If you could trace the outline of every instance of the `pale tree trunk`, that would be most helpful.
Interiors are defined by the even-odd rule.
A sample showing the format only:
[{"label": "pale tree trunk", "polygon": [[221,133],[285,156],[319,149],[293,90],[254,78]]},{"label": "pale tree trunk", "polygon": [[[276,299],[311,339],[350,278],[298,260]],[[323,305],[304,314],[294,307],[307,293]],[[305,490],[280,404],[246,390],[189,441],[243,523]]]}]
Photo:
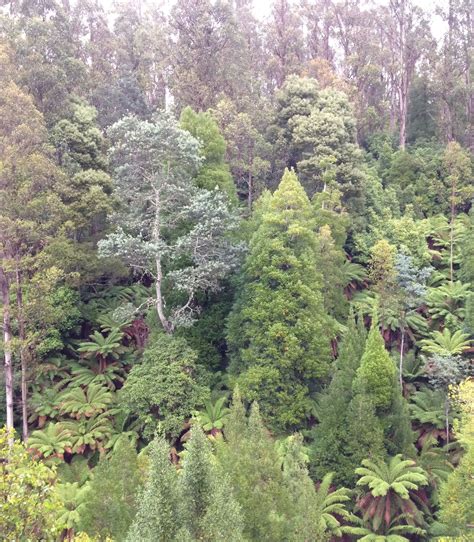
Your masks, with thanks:
[{"label": "pale tree trunk", "polygon": [[11,332],[10,304],[9,289],[9,282],[4,269],[0,266],[0,289],[2,298],[3,312],[3,329],[4,351],[4,368],[5,380],[6,402],[6,423],[7,429],[13,430],[13,371],[12,358],[11,341],[12,337]]},{"label": "pale tree trunk", "polygon": [[404,357],[405,335],[405,328],[406,327],[402,326],[401,333],[401,346],[400,350],[399,371],[399,379],[401,391],[403,394],[403,363]]},{"label": "pale tree trunk", "polygon": [[23,441],[26,442],[28,438],[28,389],[27,385],[28,367],[26,344],[26,337],[24,316],[23,307],[23,300],[21,278],[21,273],[18,267],[18,263],[17,261],[16,272],[16,285],[17,289],[16,294],[18,318],[18,332],[20,343],[21,380],[21,395],[22,417],[22,431]]},{"label": "pale tree trunk", "polygon": [[466,17],[467,37],[465,51],[465,57],[466,61],[465,70],[465,80],[467,96],[466,105],[467,129],[467,144],[470,150],[474,153],[474,92],[471,75],[472,63],[472,53],[474,46],[474,31],[472,2],[469,2],[466,11]]},{"label": "pale tree trunk", "polygon": [[[171,334],[173,331],[173,326],[171,321],[165,316],[164,303],[162,292],[163,275],[161,261],[161,257],[155,257],[155,268],[156,272],[155,281],[155,290],[156,294],[155,303],[158,317],[166,333]],[[160,211],[161,213],[161,203],[159,190],[155,188],[155,213],[153,231],[153,239],[158,242],[160,240],[161,232]]]},{"label": "pale tree trunk", "polygon": [[406,130],[407,120],[408,98],[408,77],[406,61],[406,30],[405,11],[406,7],[405,0],[402,0],[400,6],[399,28],[400,34],[399,54],[400,70],[399,93],[399,129],[400,133],[399,138],[399,144],[401,149],[404,150],[406,145]]},{"label": "pale tree trunk", "polygon": [[253,179],[252,175],[253,153],[253,146],[252,149],[250,153],[249,165],[248,178],[248,209],[250,213],[252,209],[253,199]]},{"label": "pale tree trunk", "polygon": [[450,281],[452,285],[454,278],[454,233],[455,211],[456,184],[454,176],[451,180],[451,208],[450,231]]},{"label": "pale tree trunk", "polygon": [[445,421],[446,441],[446,445],[449,445],[449,396],[447,391],[446,394],[447,392],[445,403]]}]

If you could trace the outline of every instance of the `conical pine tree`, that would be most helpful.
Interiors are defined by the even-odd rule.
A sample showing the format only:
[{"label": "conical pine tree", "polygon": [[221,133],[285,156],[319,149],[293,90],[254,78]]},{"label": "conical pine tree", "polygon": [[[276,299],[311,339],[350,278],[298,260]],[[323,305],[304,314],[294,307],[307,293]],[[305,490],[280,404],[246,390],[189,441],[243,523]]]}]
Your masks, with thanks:
[{"label": "conical pine tree", "polygon": [[[353,395],[353,382],[365,349],[367,335],[362,316],[356,321],[354,315],[350,314],[347,324],[347,328],[340,344],[338,357],[334,365],[334,373],[330,384],[320,399],[318,409],[319,422],[312,432],[313,442],[310,448],[311,466],[311,473],[314,479],[321,480],[327,472],[334,472],[334,481],[339,485],[349,485],[356,480],[354,469],[360,465],[360,460],[368,456],[369,452],[364,450],[362,454],[353,455],[353,449],[354,441],[348,437],[348,431],[354,420],[348,416]],[[377,420],[370,420],[369,426],[376,424]],[[366,447],[372,447],[376,442],[369,442]],[[366,410],[366,414],[370,416],[370,412]],[[372,419],[374,415],[372,407]]]},{"label": "conical pine tree", "polygon": [[229,320],[228,337],[234,371],[239,374],[238,383],[243,397],[249,401],[258,400],[264,418],[278,431],[299,427],[310,409],[310,387],[325,377],[329,369],[332,320],[325,314],[322,295],[322,277],[317,268],[317,240],[312,228],[312,209],[307,196],[293,171],[286,170],[278,188],[266,205],[250,243],[250,252],[244,267],[243,287]]},{"label": "conical pine tree", "polygon": [[244,525],[240,506],[234,497],[229,479],[218,467],[214,458],[210,442],[200,427],[196,425],[191,429],[191,437],[186,448],[186,453],[181,474],[179,487],[184,510],[184,519],[185,527],[193,539],[209,542],[241,542]]},{"label": "conical pine tree", "polygon": [[144,490],[138,497],[139,509],[127,536],[127,542],[169,542],[175,540],[181,526],[180,509],[180,500],[178,492],[178,482],[176,470],[169,461],[169,446],[163,438],[155,438],[150,447],[150,465],[148,477]]},{"label": "conical pine tree", "polygon": [[392,403],[394,395],[393,383],[396,371],[394,364],[385,348],[384,341],[378,329],[378,323],[374,317],[368,337],[364,353],[354,381],[354,390],[359,393],[364,393],[369,396],[374,407],[382,409],[390,407]]}]

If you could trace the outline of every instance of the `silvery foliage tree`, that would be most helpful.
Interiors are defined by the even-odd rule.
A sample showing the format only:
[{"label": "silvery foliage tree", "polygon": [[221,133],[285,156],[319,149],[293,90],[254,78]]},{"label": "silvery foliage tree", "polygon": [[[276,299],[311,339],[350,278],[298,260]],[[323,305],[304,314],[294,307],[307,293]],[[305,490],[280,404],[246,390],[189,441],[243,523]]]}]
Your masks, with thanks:
[{"label": "silvery foliage tree", "polygon": [[[109,134],[112,144],[110,155],[116,194],[120,202],[120,209],[113,218],[118,229],[98,244],[101,256],[119,256],[138,273],[153,277],[155,284],[155,296],[150,301],[156,308],[159,319],[165,331],[171,334],[178,325],[189,325],[198,309],[195,295],[199,291],[215,291],[226,274],[237,265],[240,247],[232,243],[231,234],[238,225],[238,216],[223,193],[217,189],[211,191],[195,187],[193,179],[201,164],[199,142],[186,131],[180,128],[178,122],[167,112],[158,112],[151,121],[144,121],[132,116],[123,118],[111,127]],[[167,304],[166,293],[173,291],[173,301]]]},{"label": "silvery foliage tree", "polygon": [[415,313],[417,307],[421,305],[425,300],[427,289],[426,283],[433,270],[431,267],[417,268],[411,256],[403,252],[401,252],[396,255],[395,267],[397,274],[399,316],[401,335],[400,355],[399,366],[399,378],[400,386],[403,390],[403,362],[407,324],[407,318],[410,313]]}]

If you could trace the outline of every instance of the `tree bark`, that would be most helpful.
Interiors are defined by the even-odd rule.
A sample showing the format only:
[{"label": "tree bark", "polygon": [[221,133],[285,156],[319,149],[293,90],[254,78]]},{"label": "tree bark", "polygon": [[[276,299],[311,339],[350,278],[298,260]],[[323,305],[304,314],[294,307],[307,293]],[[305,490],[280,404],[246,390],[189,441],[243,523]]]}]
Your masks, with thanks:
[{"label": "tree bark", "polygon": [[448,391],[446,392],[445,409],[445,422],[446,428],[445,426],[446,434],[446,445],[450,444],[449,443],[449,400]]},{"label": "tree bark", "polygon": [[[165,314],[163,297],[162,292],[163,272],[162,273],[161,256],[156,256],[155,261],[156,274],[155,281],[155,290],[156,294],[155,303],[156,308],[159,319],[166,333],[171,334],[173,331],[173,326]],[[159,190],[155,188],[155,211],[153,233],[153,237],[155,241],[159,241],[161,233],[161,224],[160,219],[161,203]]]},{"label": "tree bark", "polygon": [[400,351],[399,372],[399,379],[401,391],[403,394],[403,366],[404,352],[405,334],[405,330],[404,325],[401,330],[401,346]]},{"label": "tree bark", "polygon": [[23,441],[26,442],[28,438],[28,388],[27,384],[28,366],[26,343],[26,334],[23,307],[23,300],[21,278],[21,274],[17,261],[16,272],[16,295],[18,318],[18,332],[20,343],[20,350],[19,348],[21,367],[21,395],[22,417],[22,431]]},{"label": "tree bark", "polygon": [[6,428],[13,430],[13,372],[11,342],[12,337],[11,332],[10,302],[9,291],[9,283],[7,275],[2,267],[0,267],[0,288],[2,297],[3,311],[3,328],[4,350],[4,365],[5,379],[6,401]]},{"label": "tree bark", "polygon": [[454,175],[451,180],[451,204],[450,231],[450,281],[452,285],[454,278],[454,229],[455,215],[456,207],[455,209],[456,186],[456,180]]}]

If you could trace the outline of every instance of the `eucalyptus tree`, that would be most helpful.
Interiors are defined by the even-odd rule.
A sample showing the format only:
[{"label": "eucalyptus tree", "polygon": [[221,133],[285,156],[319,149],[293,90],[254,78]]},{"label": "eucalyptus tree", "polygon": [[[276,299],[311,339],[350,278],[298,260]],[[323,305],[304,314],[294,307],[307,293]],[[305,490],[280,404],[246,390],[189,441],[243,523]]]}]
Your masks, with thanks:
[{"label": "eucalyptus tree", "polygon": [[[178,325],[188,325],[198,309],[195,296],[198,291],[217,291],[221,281],[237,264],[239,250],[231,241],[229,235],[238,224],[237,216],[224,193],[217,189],[209,190],[198,188],[193,180],[201,165],[199,142],[188,132],[182,129],[170,114],[162,112],[155,115],[151,121],[143,121],[133,117],[126,117],[112,126],[109,133],[112,143],[110,155],[115,183],[115,190],[121,206],[114,219],[118,229],[98,244],[102,256],[119,256],[136,272],[153,280],[155,284],[155,297],[150,302],[155,306],[161,325],[167,333],[172,333]],[[167,293],[173,290],[173,303]]]}]

